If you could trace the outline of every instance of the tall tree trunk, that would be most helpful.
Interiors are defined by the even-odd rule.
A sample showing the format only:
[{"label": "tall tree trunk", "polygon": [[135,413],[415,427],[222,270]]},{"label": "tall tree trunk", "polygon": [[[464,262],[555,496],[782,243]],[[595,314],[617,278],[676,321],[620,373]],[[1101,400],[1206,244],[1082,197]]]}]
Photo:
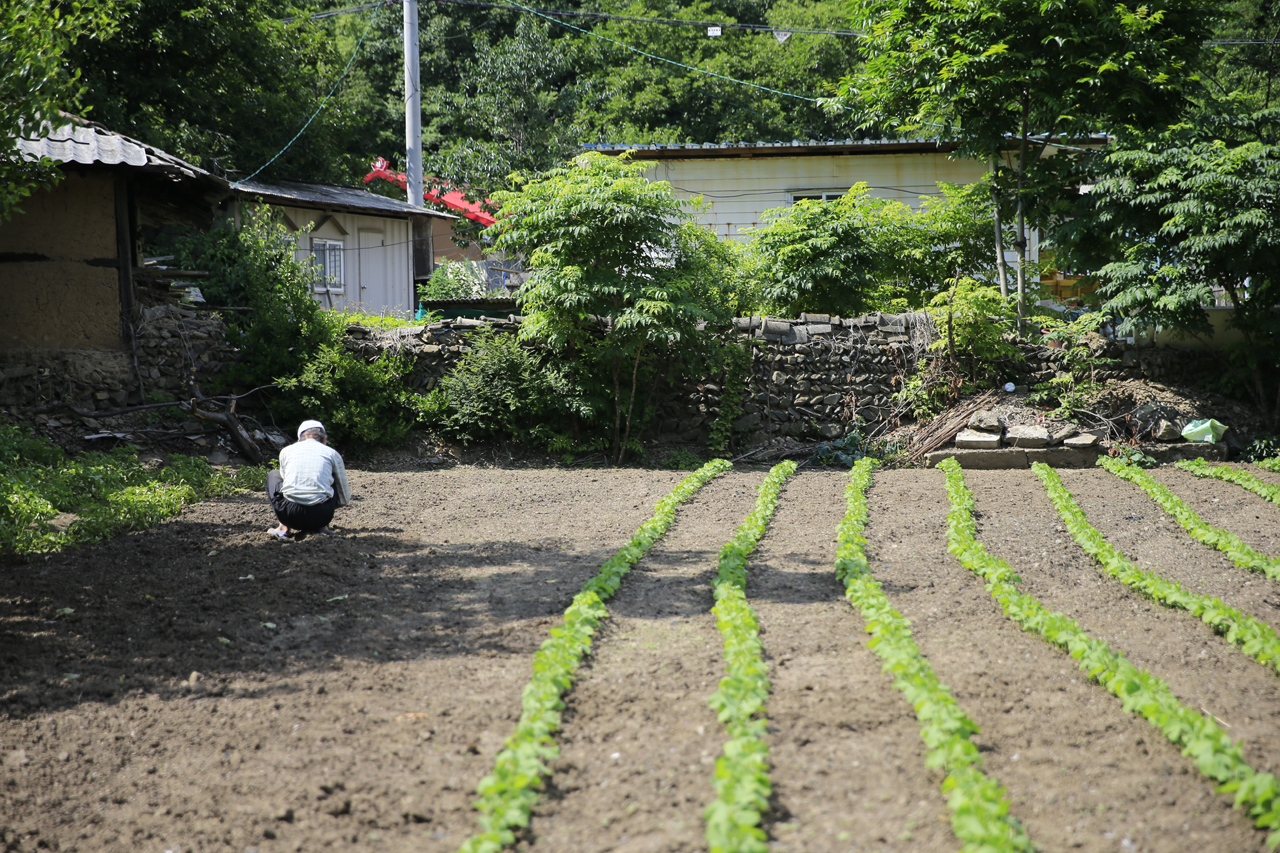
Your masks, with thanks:
[{"label": "tall tree trunk", "polygon": [[1029,122],[1029,95],[1024,93],[1022,103],[1022,112],[1020,132],[1020,146],[1017,176],[1016,230],[1017,266],[1017,303],[1018,329],[1020,334],[1025,334],[1026,302],[1025,298],[1026,280],[1027,248],[1025,213],[1025,192]]},{"label": "tall tree trunk", "polygon": [[1004,250],[1003,228],[1000,211],[1000,196],[996,180],[997,174],[997,160],[994,155],[991,161],[991,187],[993,207],[993,218],[995,242],[995,253],[999,287],[1002,298],[1007,299],[1008,294],[1007,268]]},{"label": "tall tree trunk", "polygon": [[620,458],[619,445],[621,422],[621,406],[619,372],[619,362],[617,356],[612,356],[612,375],[615,394],[615,422],[613,431],[612,450],[611,455],[616,466]]},{"label": "tall tree trunk", "polygon": [[642,349],[637,349],[631,381],[631,392],[625,422],[625,430],[619,452],[618,459],[619,465],[626,451],[630,433],[637,383],[638,367],[641,357]]}]

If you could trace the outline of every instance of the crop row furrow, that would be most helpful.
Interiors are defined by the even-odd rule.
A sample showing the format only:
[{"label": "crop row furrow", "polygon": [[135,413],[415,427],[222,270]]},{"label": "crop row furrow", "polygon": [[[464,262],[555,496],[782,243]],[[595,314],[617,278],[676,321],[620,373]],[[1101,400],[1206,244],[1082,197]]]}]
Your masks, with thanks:
[{"label": "crop row furrow", "polygon": [[866,631],[872,636],[867,645],[882,661],[882,671],[893,674],[895,687],[911,702],[921,726],[921,737],[928,748],[927,765],[947,772],[941,789],[946,793],[953,831],[967,853],[982,851],[1033,851],[1035,846],[1018,821],[1009,813],[1010,803],[1003,788],[983,772],[981,757],[971,738],[979,732],[977,725],[965,714],[914,642],[910,621],[893,608],[883,590],[871,574],[865,552],[864,530],[868,515],[866,493],[876,461],[866,458],[855,464],[845,493],[847,512],[839,528],[835,573],[845,586],[848,599],[864,618]]},{"label": "crop row furrow", "polygon": [[1103,571],[1127,586],[1168,607],[1186,610],[1202,620],[1251,657],[1274,670],[1280,671],[1280,636],[1272,627],[1258,619],[1226,604],[1217,598],[1188,591],[1179,584],[1137,567],[1090,525],[1085,515],[1055,472],[1043,463],[1034,463],[1032,467],[1045,486],[1051,499],[1073,538],[1083,550],[1096,560]]},{"label": "crop row furrow", "polygon": [[1102,456],[1098,463],[1116,476],[1134,483],[1142,488],[1149,496],[1190,534],[1193,539],[1222,551],[1239,566],[1262,574],[1274,580],[1280,580],[1280,560],[1274,559],[1255,550],[1229,531],[1209,524],[1167,488],[1141,469],[1117,459]]},{"label": "crop row furrow", "polygon": [[667,531],[674,519],[676,508],[691,497],[710,480],[733,467],[726,460],[713,460],[686,478],[656,504],[653,516],[641,525],[631,540],[603,564],[597,574],[585,584],[565,612],[563,625],[552,629],[533,659],[533,677],[522,691],[522,713],[515,730],[496,757],[493,771],[479,782],[475,807],[480,813],[481,831],[465,841],[459,853],[495,853],[515,841],[514,829],[526,826],[548,770],[546,762],[559,755],[553,735],[559,729],[563,694],[569,689],[581,659],[588,652],[596,627],[608,615],[603,603],[615,593],[627,573]]},{"label": "crop row furrow", "polygon": [[768,848],[764,830],[759,826],[771,792],[763,707],[771,688],[763,658],[756,613],[746,600],[747,563],[773,515],[782,486],[798,467],[792,460],[776,464],[760,487],[754,509],[721,550],[714,587],[716,625],[723,637],[726,673],[709,702],[730,735],[716,764],[713,782],[717,797],[704,811],[706,837],[711,853],[765,853]]},{"label": "crop row furrow", "polygon": [[1198,477],[1213,478],[1236,484],[1256,494],[1273,503],[1280,503],[1280,485],[1264,482],[1250,472],[1225,465],[1211,466],[1202,459],[1176,462],[1177,467]]},{"label": "crop row furrow", "polygon": [[[1231,739],[1215,721],[1181,704],[1164,681],[1137,667],[1105,643],[1090,637],[1076,622],[1063,614],[1047,610],[1035,597],[1024,593],[1016,586],[1021,580],[1005,561],[988,553],[977,539],[973,513],[974,503],[958,463],[951,459],[940,461],[952,507],[947,516],[949,549],[963,565],[984,579],[988,590],[1015,623],[1069,653],[1082,670],[1120,700],[1126,712],[1139,714],[1194,760],[1201,773],[1221,784],[1220,790],[1235,793],[1236,807],[1245,806],[1258,827],[1273,828],[1280,824],[1280,784],[1272,773],[1259,773],[1244,760],[1242,747]],[[1280,845],[1280,830],[1267,839],[1272,847]]]}]

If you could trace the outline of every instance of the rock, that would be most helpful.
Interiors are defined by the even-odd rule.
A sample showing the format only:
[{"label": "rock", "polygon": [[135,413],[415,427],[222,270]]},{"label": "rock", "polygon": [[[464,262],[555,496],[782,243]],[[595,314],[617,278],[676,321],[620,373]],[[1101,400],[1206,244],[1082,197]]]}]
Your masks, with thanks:
[{"label": "rock", "polygon": [[1005,448],[993,450],[966,450],[960,449],[935,451],[926,455],[927,466],[934,467],[941,459],[954,458],[964,469],[977,470],[992,470],[1025,469],[1029,467],[1026,451],[1016,448]]},{"label": "rock", "polygon": [[761,419],[759,413],[751,413],[738,418],[732,422],[732,428],[738,431],[742,431],[753,428],[759,425]]},{"label": "rock", "polygon": [[1045,427],[1032,425],[1014,425],[1009,427],[1006,433],[1006,442],[1011,446],[1024,448],[1031,447],[1045,447],[1049,442],[1050,437],[1048,431]]},{"label": "rock", "polygon": [[968,426],[970,430],[976,430],[988,432],[1003,433],[1004,425],[1003,419],[999,417],[996,413],[990,410],[979,410],[971,416]]},{"label": "rock", "polygon": [[989,432],[971,429],[966,429],[957,434],[955,441],[955,447],[963,449],[992,449],[999,448],[1001,444],[1001,432]]},{"label": "rock", "polygon": [[1156,425],[1153,431],[1154,436],[1158,441],[1171,442],[1182,441],[1181,426],[1175,421],[1161,419]]},{"label": "rock", "polygon": [[1080,449],[1089,448],[1097,446],[1100,440],[1099,436],[1091,433],[1082,433],[1066,438],[1063,442],[1064,447],[1070,449]]},{"label": "rock", "polygon": [[822,437],[831,439],[839,437],[842,433],[842,429],[838,424],[832,423],[824,423],[819,426],[818,432]]},{"label": "rock", "polygon": [[1073,425],[1069,425],[1051,434],[1049,445],[1054,446],[1061,444],[1067,439],[1077,434],[1079,431],[1077,427]]},{"label": "rock", "polygon": [[208,460],[211,465],[218,466],[226,465],[230,463],[230,456],[221,450],[216,450],[208,455]]}]

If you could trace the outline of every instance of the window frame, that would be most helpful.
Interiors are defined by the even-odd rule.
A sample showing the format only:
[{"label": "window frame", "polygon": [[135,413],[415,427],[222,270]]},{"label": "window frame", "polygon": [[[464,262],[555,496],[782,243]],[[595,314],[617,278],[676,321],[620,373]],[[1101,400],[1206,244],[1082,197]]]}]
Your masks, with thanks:
[{"label": "window frame", "polygon": [[[328,238],[311,237],[310,242],[310,257],[317,274],[312,286],[315,293],[345,293],[345,241]],[[336,257],[338,261],[338,269],[336,277],[332,276],[331,260]]]}]

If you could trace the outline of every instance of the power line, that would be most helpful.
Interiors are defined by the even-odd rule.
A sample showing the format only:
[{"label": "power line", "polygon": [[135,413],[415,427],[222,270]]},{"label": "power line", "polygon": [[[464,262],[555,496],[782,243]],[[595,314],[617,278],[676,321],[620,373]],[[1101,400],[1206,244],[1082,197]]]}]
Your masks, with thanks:
[{"label": "power line", "polygon": [[[348,61],[343,71],[319,105],[307,121],[291,140],[262,166],[247,177],[235,182],[231,186],[235,188],[245,181],[251,180],[271,165],[290,148],[324,109],[335,93],[338,87],[346,77],[360,51],[362,45],[371,29],[375,15],[370,14],[369,20]],[[385,2],[371,5],[365,8],[374,8],[389,4]]]}]

